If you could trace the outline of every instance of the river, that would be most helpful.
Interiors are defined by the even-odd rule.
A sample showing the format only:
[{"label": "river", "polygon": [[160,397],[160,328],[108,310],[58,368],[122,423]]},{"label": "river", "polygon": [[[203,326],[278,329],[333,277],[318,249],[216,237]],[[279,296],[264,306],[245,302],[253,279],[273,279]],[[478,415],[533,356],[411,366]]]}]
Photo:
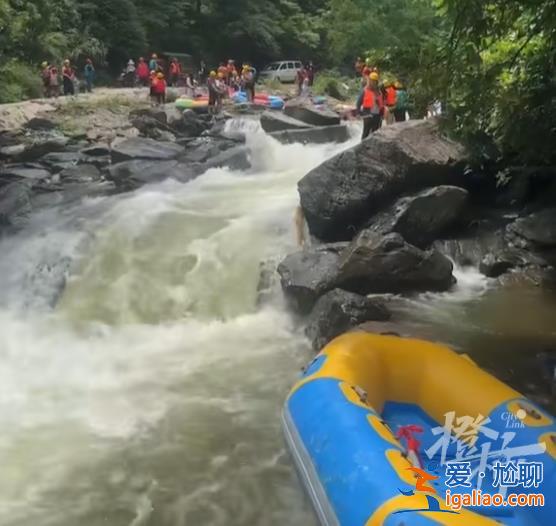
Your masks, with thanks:
[{"label": "river", "polygon": [[[0,522],[4,526],[230,526],[315,525],[313,514],[303,494],[283,444],[279,420],[281,404],[299,369],[313,355],[299,329],[295,327],[278,292],[261,307],[256,306],[260,261],[279,257],[294,249],[293,212],[297,202],[296,182],[310,169],[348,145],[281,146],[256,131],[256,125],[245,121],[234,124],[247,129],[254,152],[253,169],[247,173],[215,168],[188,185],[170,181],[115,196],[89,198],[78,205],[51,208],[35,215],[25,230],[0,242]],[[530,302],[515,310],[525,294],[518,293],[513,304],[474,269],[457,269],[459,284],[454,292],[400,301],[396,311],[416,326],[432,328],[433,336],[451,341],[480,359],[486,341],[489,367],[507,370],[500,362],[503,343],[526,333],[525,341],[556,345],[554,317],[544,313],[546,305],[556,314],[556,299],[533,288]],[[506,356],[523,356],[514,348]],[[518,323],[510,320],[512,306]]]}]

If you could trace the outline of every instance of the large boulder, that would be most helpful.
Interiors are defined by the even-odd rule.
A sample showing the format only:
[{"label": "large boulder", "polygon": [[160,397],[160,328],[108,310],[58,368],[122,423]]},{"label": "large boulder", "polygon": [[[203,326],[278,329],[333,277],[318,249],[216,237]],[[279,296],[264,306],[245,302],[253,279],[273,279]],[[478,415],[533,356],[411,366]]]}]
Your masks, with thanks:
[{"label": "large boulder", "polygon": [[341,334],[362,323],[370,321],[386,321],[392,316],[381,298],[372,298],[338,289],[334,289],[321,297],[315,305],[310,315],[305,332],[311,341],[313,348],[318,351],[333,339]]},{"label": "large boulder", "polygon": [[339,154],[308,173],[298,184],[302,207],[311,233],[324,241],[349,240],[374,215],[388,206],[404,194],[410,194],[431,186],[446,185],[464,186],[463,170],[468,156],[461,145],[442,136],[435,120],[413,121],[385,127],[360,144]]},{"label": "large boulder", "polygon": [[376,293],[390,293],[432,291],[444,291],[450,288],[454,282],[452,262],[436,250],[424,251],[407,243],[399,234],[394,233],[384,236],[364,229],[342,254],[339,262],[337,280],[338,285],[347,290],[363,294]]},{"label": "large boulder", "polygon": [[556,208],[550,208],[532,214],[524,218],[517,219],[509,228],[512,232],[532,243],[542,248],[551,248],[556,247]]},{"label": "large boulder", "polygon": [[287,256],[279,265],[277,270],[280,276],[283,291],[292,308],[297,312],[303,314],[308,314],[315,304],[320,296],[335,288],[338,275],[338,266],[340,259],[340,253],[347,247],[347,243],[338,243],[307,248]]},{"label": "large boulder", "polygon": [[184,182],[193,179],[198,173],[186,165],[178,163],[176,160],[162,161],[136,160],[126,161],[113,165],[109,168],[107,178],[113,181],[116,186],[123,190],[131,190],[139,187],[145,184],[158,182],[170,178],[174,178]]},{"label": "large boulder", "polygon": [[218,137],[206,136],[208,137],[201,137],[191,140],[186,141],[184,153],[180,156],[180,160],[195,163],[203,163],[229,149],[236,147],[239,144],[235,141]]},{"label": "large boulder", "polygon": [[313,143],[317,144],[334,142],[339,143],[344,142],[350,139],[350,135],[348,127],[340,124],[340,125],[314,127],[303,129],[280,131],[268,134],[283,144],[300,143],[304,144]]},{"label": "large boulder", "polygon": [[47,118],[39,117],[34,117],[25,123],[24,128],[29,130],[42,131],[49,131],[54,129],[57,127],[56,123]]},{"label": "large boulder", "polygon": [[154,140],[146,138],[135,137],[122,140],[116,143],[112,144],[111,157],[114,164],[130,160],[140,159],[151,160],[173,160],[185,152],[182,146],[169,142],[158,142]]},{"label": "large boulder", "polygon": [[281,131],[306,129],[312,127],[311,125],[288,116],[281,112],[267,110],[261,114],[260,123],[263,130],[268,133],[279,132]]},{"label": "large boulder", "polygon": [[391,207],[371,219],[369,230],[384,234],[395,232],[400,233],[407,242],[422,248],[430,244],[440,236],[447,233],[461,222],[462,215],[468,201],[469,193],[465,189],[454,186],[437,186],[423,191],[413,196],[402,198]]},{"label": "large boulder", "polygon": [[314,106],[309,102],[305,101],[290,101],[284,109],[285,115],[292,118],[310,125],[317,126],[328,126],[340,124],[340,116],[335,112],[326,108],[318,108]]},{"label": "large boulder", "polygon": [[161,124],[167,124],[168,118],[165,108],[157,107],[153,107],[149,108],[141,108],[132,110],[129,115],[130,122],[139,117],[146,117],[151,118],[157,121]]}]

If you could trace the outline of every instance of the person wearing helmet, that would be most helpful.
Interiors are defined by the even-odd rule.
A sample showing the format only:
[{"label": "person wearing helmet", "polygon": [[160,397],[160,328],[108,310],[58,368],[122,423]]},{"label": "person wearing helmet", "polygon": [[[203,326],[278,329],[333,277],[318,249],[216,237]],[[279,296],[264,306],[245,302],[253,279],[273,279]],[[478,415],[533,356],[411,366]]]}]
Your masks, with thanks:
[{"label": "person wearing helmet", "polygon": [[178,58],[173,57],[171,61],[169,68],[169,86],[177,86],[182,72],[181,66],[177,59]]},{"label": "person wearing helmet", "polygon": [[376,72],[372,72],[368,77],[366,86],[362,90],[358,98],[356,105],[356,110],[363,118],[363,127],[362,140],[368,137],[370,133],[373,133],[379,129],[381,125],[382,116],[384,108],[384,102],[382,93],[378,85],[379,76]]},{"label": "person wearing helmet", "polygon": [[165,104],[166,98],[166,94],[167,84],[163,72],[157,72],[154,78],[152,86],[154,98],[155,98],[155,104],[160,105]]},{"label": "person wearing helmet", "polygon": [[248,101],[250,102],[254,102],[255,94],[255,75],[253,69],[247,64],[245,64],[242,69],[241,82],[244,91],[246,92]]},{"label": "person wearing helmet", "polygon": [[158,62],[158,58],[156,53],[153,53],[149,62],[148,66],[150,71],[157,71],[159,66]]},{"label": "person wearing helmet", "polygon": [[219,114],[222,110],[223,104],[223,100],[226,95],[228,90],[226,80],[226,74],[222,71],[218,71],[215,86],[216,95],[215,108],[215,112]]},{"label": "person wearing helmet", "polygon": [[95,76],[95,69],[91,59],[87,58],[83,73],[85,81],[85,84],[87,92],[91,93],[93,89],[93,84]]},{"label": "person wearing helmet", "polygon": [[62,73],[63,83],[63,92],[65,96],[71,95],[75,95],[75,88],[74,84],[76,80],[75,72],[68,58],[63,63]]},{"label": "person wearing helmet", "polygon": [[384,96],[386,111],[386,120],[385,118],[387,124],[393,124],[395,119],[394,116],[395,106],[396,108],[397,93],[395,87],[395,82],[391,81],[387,81],[384,85]]},{"label": "person wearing helmet", "polygon": [[48,62],[45,61],[41,63],[41,79],[43,86],[43,93],[45,97],[49,97],[50,75],[50,68]]},{"label": "person wearing helmet", "polygon": [[144,58],[140,56],[137,66],[136,72],[137,78],[142,86],[148,86],[149,82],[149,76],[150,72],[149,67]]},{"label": "person wearing helmet", "polygon": [[407,113],[409,109],[409,97],[407,92],[401,82],[397,81],[394,86],[396,90],[396,105],[394,109],[394,116],[396,122],[405,122],[407,118]]},{"label": "person wearing helmet", "polygon": [[209,113],[213,114],[215,113],[218,93],[217,86],[216,87],[217,79],[217,75],[216,71],[212,70],[209,74],[207,81],[207,85],[209,97],[208,105]]}]

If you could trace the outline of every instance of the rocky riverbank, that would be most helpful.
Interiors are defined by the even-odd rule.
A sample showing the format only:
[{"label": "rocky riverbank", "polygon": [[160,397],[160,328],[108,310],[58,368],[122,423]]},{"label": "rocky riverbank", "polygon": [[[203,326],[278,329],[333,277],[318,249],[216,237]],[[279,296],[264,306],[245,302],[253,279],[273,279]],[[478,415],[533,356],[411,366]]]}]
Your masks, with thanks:
[{"label": "rocky riverbank", "polygon": [[453,263],[477,266],[486,277],[502,279],[509,272],[527,274],[541,280],[550,276],[556,261],[556,208],[549,206],[556,194],[555,178],[541,170],[523,174],[523,170],[493,191],[488,187],[494,175],[476,164],[463,146],[446,138],[434,120],[408,122],[387,127],[360,144],[323,163],[300,180],[298,186],[301,205],[312,240],[312,244],[285,258],[278,266],[282,288],[293,310],[306,318],[306,331],[316,350],[339,334],[364,322],[390,319],[387,294],[410,295],[426,291],[448,291],[454,286]]}]

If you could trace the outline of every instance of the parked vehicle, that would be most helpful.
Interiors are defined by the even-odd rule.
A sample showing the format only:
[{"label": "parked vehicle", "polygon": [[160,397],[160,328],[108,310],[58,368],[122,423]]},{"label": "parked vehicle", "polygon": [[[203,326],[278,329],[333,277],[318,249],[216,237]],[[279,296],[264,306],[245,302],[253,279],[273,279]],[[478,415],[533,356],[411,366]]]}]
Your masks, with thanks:
[{"label": "parked vehicle", "polygon": [[289,82],[295,82],[297,76],[297,72],[302,68],[302,61],[283,61],[273,62],[269,64],[260,72],[260,80],[275,80],[286,83]]}]

